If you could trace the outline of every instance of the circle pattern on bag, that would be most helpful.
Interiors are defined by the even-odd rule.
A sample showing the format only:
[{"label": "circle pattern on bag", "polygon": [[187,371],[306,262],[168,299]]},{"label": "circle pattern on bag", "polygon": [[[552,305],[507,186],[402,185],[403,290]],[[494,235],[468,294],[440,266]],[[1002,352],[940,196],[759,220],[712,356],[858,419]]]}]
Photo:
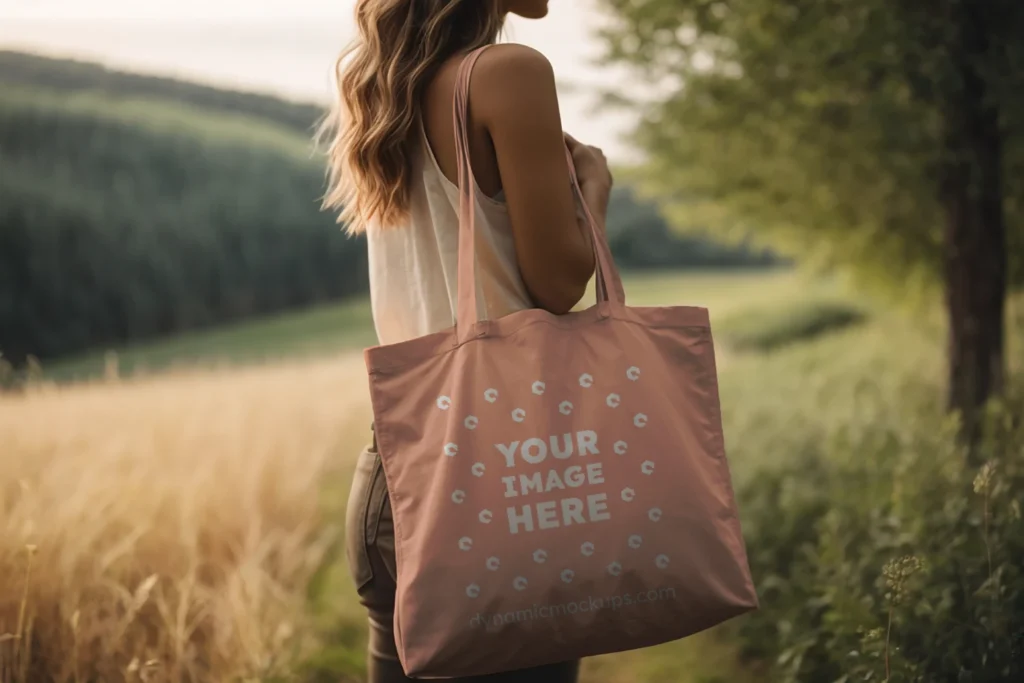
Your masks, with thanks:
[{"label": "circle pattern on bag", "polygon": [[[542,492],[565,493],[562,499],[540,505],[543,501],[524,507],[509,506],[509,522],[512,533],[516,533],[517,514],[528,520],[527,532],[588,521],[583,515],[590,514],[591,520],[608,519],[606,503],[590,501],[591,510],[572,489],[583,486],[607,484],[601,469],[602,460],[596,458],[577,464],[573,457],[607,452],[598,447],[599,433],[594,431],[577,431],[545,438],[524,436],[508,445],[495,444],[501,455],[497,469],[506,487],[506,497],[516,498]],[[548,550],[538,548],[532,552],[533,573],[542,572],[537,578],[543,584],[543,568],[552,557]],[[598,552],[593,541],[585,541],[580,546],[578,560],[585,563]],[[507,476],[504,466],[532,468],[543,464],[547,469],[537,468],[525,484],[527,475]],[[604,574],[619,578],[625,571],[622,561],[617,558],[604,566]],[[603,404],[613,409],[624,405],[623,396],[615,390],[604,395]],[[532,582],[527,573],[515,576],[511,587],[520,592],[527,590]],[[619,499],[631,504],[640,495],[631,484],[619,490]],[[491,524],[504,515],[496,515],[490,508],[478,511],[479,523]],[[563,566],[557,576],[567,584],[574,582],[579,570]],[[557,412],[568,417],[577,410],[572,400],[563,400],[557,404]],[[610,452],[622,456],[630,450],[627,440],[619,439],[612,442]],[[638,550],[644,543],[642,534],[632,533],[624,540],[629,549]],[[597,385],[597,379],[591,373],[582,373],[578,379],[580,387],[587,389]],[[483,391],[485,402],[496,405],[503,393],[493,387]],[[645,428],[649,421],[647,414],[638,411],[630,419],[634,428]],[[548,391],[545,381],[537,380],[530,385],[530,394],[543,397]],[[477,461],[469,469],[474,477],[481,478],[490,470],[484,462]],[[497,556],[490,556],[483,562],[487,570],[497,573],[503,564]],[[519,424],[526,422],[527,410],[517,407],[510,411],[512,421]],[[462,422],[467,429],[474,430],[483,423],[477,415],[467,415]],[[655,468],[655,461],[647,458],[638,467],[642,475],[653,475]],[[642,374],[638,366],[629,366],[624,373],[628,381],[637,382]],[[457,542],[461,551],[472,552],[475,545],[472,537],[464,536]],[[661,508],[653,507],[646,511],[650,522],[659,522],[663,515]],[[453,406],[450,396],[440,396],[437,400],[437,407],[445,412]],[[467,597],[478,598],[484,589],[474,582],[466,588]],[[654,565],[665,570],[669,565],[669,556],[659,553],[654,558]],[[451,495],[453,503],[462,504],[467,500],[467,492],[458,488]],[[453,458],[460,450],[456,443],[447,443],[443,454]],[[587,569],[586,576],[593,576],[601,567]],[[601,423],[601,433],[614,427]]]}]

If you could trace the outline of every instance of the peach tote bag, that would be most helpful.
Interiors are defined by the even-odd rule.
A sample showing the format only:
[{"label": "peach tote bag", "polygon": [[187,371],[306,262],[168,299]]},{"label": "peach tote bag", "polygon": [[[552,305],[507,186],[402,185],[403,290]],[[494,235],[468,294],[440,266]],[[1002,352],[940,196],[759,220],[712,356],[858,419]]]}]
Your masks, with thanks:
[{"label": "peach tote bag", "polygon": [[[394,626],[401,663],[410,677],[441,678],[487,674],[654,645],[690,635],[757,607],[724,449],[714,351],[707,309],[694,307],[629,307],[604,234],[587,211],[597,262],[597,303],[589,309],[560,316],[532,308],[494,320],[478,320],[475,278],[473,189],[466,128],[470,73],[479,51],[463,61],[456,88],[455,121],[459,163],[460,219],[457,322],[453,328],[409,341],[365,350],[376,432],[394,518],[398,578]],[[575,193],[580,188],[568,154]]]}]

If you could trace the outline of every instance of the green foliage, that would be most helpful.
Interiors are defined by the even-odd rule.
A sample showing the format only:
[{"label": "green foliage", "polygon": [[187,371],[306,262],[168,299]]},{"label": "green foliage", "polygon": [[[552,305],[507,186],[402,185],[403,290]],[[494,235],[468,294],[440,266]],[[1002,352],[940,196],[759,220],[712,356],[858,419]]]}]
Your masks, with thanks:
[{"label": "green foliage", "polygon": [[[1006,676],[1024,631],[1024,530],[1017,511],[1024,502],[1024,377],[1019,374],[1004,405],[990,408],[988,435],[978,459],[998,463],[988,479],[988,537],[985,533],[986,498],[974,489],[979,470],[969,466],[941,397],[942,335],[933,328],[874,308],[865,323],[769,354],[724,354],[720,380],[727,447],[750,561],[761,600],[761,611],[730,624],[727,634],[737,637],[749,662],[770,667],[762,680],[778,683],[881,681],[885,679],[884,647],[890,604],[887,569],[913,569],[901,559],[914,556],[922,568],[901,579],[890,635],[890,681],[972,681],[976,683],[1023,680],[1019,674]],[[990,591],[989,551],[992,576],[999,577],[997,600]],[[1024,336],[1024,327],[1017,325],[1009,335],[1019,342]],[[1023,355],[1010,358],[1017,372],[1024,370]],[[825,298],[809,289],[810,298]]]},{"label": "green foliage", "polygon": [[[903,391],[895,394],[853,391],[857,403],[842,420],[820,429],[794,457],[782,459],[747,478],[740,495],[749,554],[762,599],[762,611],[742,623],[740,631],[748,656],[773,662],[772,682],[793,683],[800,681],[889,681],[896,683],[967,680],[976,683],[1018,680],[1024,670],[1019,644],[1024,630],[1024,524],[1020,521],[1024,494],[1024,396],[1020,392],[990,409],[981,471],[970,468],[956,436],[956,428],[930,397],[935,391],[905,373],[898,381]],[[832,416],[843,405],[834,403],[826,407]],[[789,398],[777,391],[777,401]]]},{"label": "green foliage", "polygon": [[863,309],[848,302],[824,299],[808,299],[788,302],[772,307],[757,306],[732,314],[717,325],[716,329],[732,349],[738,351],[770,351],[789,344],[807,340],[863,322],[868,316]]},{"label": "green foliage", "polygon": [[323,169],[309,156],[307,140],[282,128],[228,114],[212,115],[157,101],[103,99],[93,93],[67,95],[11,88],[0,105],[0,163],[5,181],[0,185],[0,347],[15,361],[31,353],[46,358],[96,346],[137,340],[332,299],[366,290],[364,245],[343,235],[331,216],[319,210],[318,198],[323,190]]},{"label": "green foliage", "polygon": [[648,157],[639,172],[644,189],[666,202],[666,214],[675,226],[705,228],[740,239],[752,236],[808,263],[826,266],[855,266],[858,273],[875,276],[903,291],[937,282],[942,266],[944,171],[960,159],[961,148],[949,144],[956,115],[948,103],[964,96],[961,23],[954,12],[975,12],[987,42],[966,58],[981,71],[986,100],[967,104],[994,108],[999,113],[1003,167],[1002,189],[1008,229],[1012,282],[1024,282],[1024,71],[1024,5],[1014,0],[989,0],[968,4],[955,0],[937,4],[882,0],[739,0],[603,0],[611,21],[604,33],[609,61],[632,65],[634,75],[658,93],[647,105],[635,105],[643,113],[634,138]]}]

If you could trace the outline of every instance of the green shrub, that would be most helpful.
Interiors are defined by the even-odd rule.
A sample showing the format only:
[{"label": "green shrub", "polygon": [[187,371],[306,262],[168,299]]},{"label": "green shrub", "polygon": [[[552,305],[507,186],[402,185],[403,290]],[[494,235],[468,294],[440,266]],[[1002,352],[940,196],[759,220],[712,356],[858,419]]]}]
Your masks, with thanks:
[{"label": "green shrub", "polygon": [[863,309],[843,301],[811,300],[807,301],[789,301],[780,306],[768,308],[757,307],[732,315],[716,325],[724,340],[732,349],[739,351],[770,351],[792,343],[804,341],[861,323],[868,317]]},{"label": "green shrub", "polygon": [[747,655],[773,662],[772,683],[875,681],[932,683],[942,681],[983,683],[1024,680],[1024,525],[1021,521],[1024,487],[1024,381],[1005,402],[991,407],[984,444],[970,456],[957,442],[953,421],[942,417],[939,405],[893,407],[897,397],[919,395],[920,387],[910,380],[904,391],[875,399],[867,392],[845,422],[832,427],[804,455],[782,461],[747,479],[740,495],[750,559],[761,596],[762,610],[739,626]]}]

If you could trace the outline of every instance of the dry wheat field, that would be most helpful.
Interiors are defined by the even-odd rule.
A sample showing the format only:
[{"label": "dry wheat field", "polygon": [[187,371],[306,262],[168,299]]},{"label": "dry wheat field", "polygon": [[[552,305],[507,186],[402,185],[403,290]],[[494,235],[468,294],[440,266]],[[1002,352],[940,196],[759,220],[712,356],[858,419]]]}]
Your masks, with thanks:
[{"label": "dry wheat field", "polygon": [[[154,375],[70,385],[33,384],[23,393],[0,394],[0,683],[233,683],[237,681],[354,683],[364,679],[365,618],[351,584],[341,548],[345,499],[356,455],[369,436],[370,413],[365,369],[360,353],[348,350],[331,355],[291,361],[278,356],[262,365],[184,368]],[[735,662],[735,649],[711,635],[700,634],[680,643],[586,660],[582,680],[588,683],[680,683],[707,680],[752,681]],[[691,276],[683,283],[694,298],[720,302],[717,312],[797,287],[788,279],[772,279]],[[631,280],[633,300],[655,304],[678,299],[681,283],[677,277]],[[215,358],[225,349],[198,337],[193,342]],[[295,335],[305,339],[309,332],[300,318]]]},{"label": "dry wheat field", "polygon": [[[0,683],[207,683],[250,682],[355,683],[364,679],[365,618],[350,584],[342,551],[343,511],[354,460],[369,434],[370,413],[364,365],[357,353],[326,359],[209,371],[179,371],[152,377],[69,386],[35,385],[22,395],[0,395]],[[581,679],[586,683],[682,682],[695,667],[724,672],[736,683],[751,680],[734,670],[733,651],[709,634],[701,634],[679,644],[588,659]],[[309,595],[314,577],[328,586],[314,602]]]},{"label": "dry wheat field", "polygon": [[318,498],[324,478],[347,472],[369,424],[365,372],[358,354],[325,360],[208,372],[180,372],[154,378],[68,387],[34,386],[25,395],[0,397],[0,681],[199,681],[268,680],[283,676],[305,647],[303,588],[341,531],[342,519],[325,519]]}]

